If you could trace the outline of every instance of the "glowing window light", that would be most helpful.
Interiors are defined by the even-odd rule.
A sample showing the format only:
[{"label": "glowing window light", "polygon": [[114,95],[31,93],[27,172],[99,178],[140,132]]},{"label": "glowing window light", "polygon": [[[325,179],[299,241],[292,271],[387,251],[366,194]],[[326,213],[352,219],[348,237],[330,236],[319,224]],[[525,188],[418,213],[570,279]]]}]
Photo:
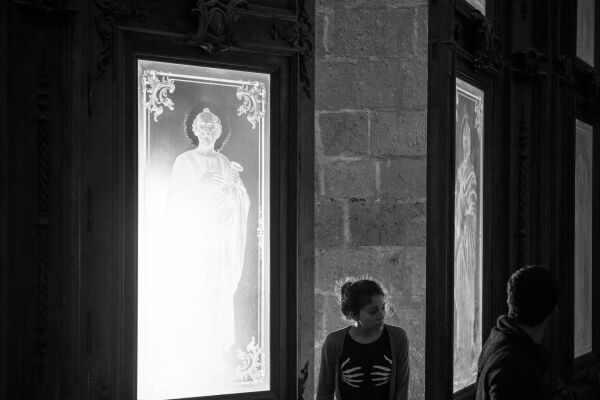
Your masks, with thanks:
[{"label": "glowing window light", "polygon": [[458,391],[475,382],[477,373],[477,362],[482,346],[482,233],[483,202],[482,198],[483,176],[483,151],[484,135],[483,126],[484,116],[483,91],[456,78],[456,142],[454,237],[454,281],[453,390]]},{"label": "glowing window light", "polygon": [[249,72],[140,60],[138,66],[138,360],[137,399],[142,400],[157,400],[270,390],[269,335],[269,106],[269,75]]}]

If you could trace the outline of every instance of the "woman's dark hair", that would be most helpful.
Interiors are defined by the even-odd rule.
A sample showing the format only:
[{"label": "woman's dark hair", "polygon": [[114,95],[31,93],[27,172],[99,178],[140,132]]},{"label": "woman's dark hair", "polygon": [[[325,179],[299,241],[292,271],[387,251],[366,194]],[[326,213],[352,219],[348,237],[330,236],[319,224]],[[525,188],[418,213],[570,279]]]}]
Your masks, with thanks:
[{"label": "woman's dark hair", "polygon": [[374,280],[368,279],[355,280],[349,279],[341,286],[341,311],[344,316],[349,319],[359,314],[361,309],[371,302],[372,297],[378,295],[385,296],[384,290],[380,284]]},{"label": "woman's dark hair", "polygon": [[554,309],[558,303],[559,293],[559,286],[553,272],[547,267],[537,265],[535,266],[526,266],[514,273],[510,278],[507,285],[507,302],[509,309],[509,316],[516,319],[519,322],[527,326],[534,326],[540,324]]}]

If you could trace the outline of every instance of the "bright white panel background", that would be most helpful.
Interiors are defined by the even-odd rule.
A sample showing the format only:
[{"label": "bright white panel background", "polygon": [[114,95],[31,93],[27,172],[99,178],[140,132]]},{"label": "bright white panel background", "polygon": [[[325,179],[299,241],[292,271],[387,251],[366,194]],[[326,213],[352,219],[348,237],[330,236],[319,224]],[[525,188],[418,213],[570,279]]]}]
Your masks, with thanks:
[{"label": "bright white panel background", "polygon": [[[270,390],[269,339],[269,242],[269,159],[269,102],[270,76],[266,74],[151,61],[138,60],[138,69],[138,400],[172,399]],[[214,145],[197,147],[191,140],[198,135],[202,141],[219,129],[223,132]]]}]

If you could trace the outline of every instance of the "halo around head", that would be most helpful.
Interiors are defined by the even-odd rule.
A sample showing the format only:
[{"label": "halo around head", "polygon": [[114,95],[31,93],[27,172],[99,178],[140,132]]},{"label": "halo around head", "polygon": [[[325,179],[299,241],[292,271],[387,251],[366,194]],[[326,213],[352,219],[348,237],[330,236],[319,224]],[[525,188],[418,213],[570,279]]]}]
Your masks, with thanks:
[{"label": "halo around head", "polygon": [[201,121],[207,121],[205,122],[212,121],[218,126],[219,134],[216,139],[221,135],[222,131],[222,127],[221,123],[220,118],[211,112],[209,108],[204,108],[202,112],[197,114],[192,123],[192,131],[195,136],[197,136],[197,130]]},{"label": "halo around head", "polygon": [[185,136],[188,137],[194,146],[198,146],[198,139],[193,131],[193,123],[199,115],[205,112],[212,114],[220,122],[221,128],[221,136],[217,140],[215,144],[215,150],[220,151],[222,150],[229,140],[231,135],[229,118],[226,112],[220,118],[210,111],[212,109],[220,109],[218,104],[203,101],[203,102],[196,104],[188,109],[183,120],[183,127]]}]

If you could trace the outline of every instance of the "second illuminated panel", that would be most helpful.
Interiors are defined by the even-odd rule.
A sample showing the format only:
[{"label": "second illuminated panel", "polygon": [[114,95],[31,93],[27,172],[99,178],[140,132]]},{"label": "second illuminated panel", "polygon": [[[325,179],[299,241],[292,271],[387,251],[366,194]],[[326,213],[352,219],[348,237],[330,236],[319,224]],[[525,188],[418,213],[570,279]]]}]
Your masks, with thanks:
[{"label": "second illuminated panel", "polygon": [[483,91],[457,78],[456,83],[455,189],[454,198],[455,202],[454,223],[454,333],[453,388],[455,392],[475,382],[477,371],[477,361],[482,345],[482,331],[481,327],[482,313],[481,295],[482,265],[482,195],[483,173],[483,120],[484,114]]}]

